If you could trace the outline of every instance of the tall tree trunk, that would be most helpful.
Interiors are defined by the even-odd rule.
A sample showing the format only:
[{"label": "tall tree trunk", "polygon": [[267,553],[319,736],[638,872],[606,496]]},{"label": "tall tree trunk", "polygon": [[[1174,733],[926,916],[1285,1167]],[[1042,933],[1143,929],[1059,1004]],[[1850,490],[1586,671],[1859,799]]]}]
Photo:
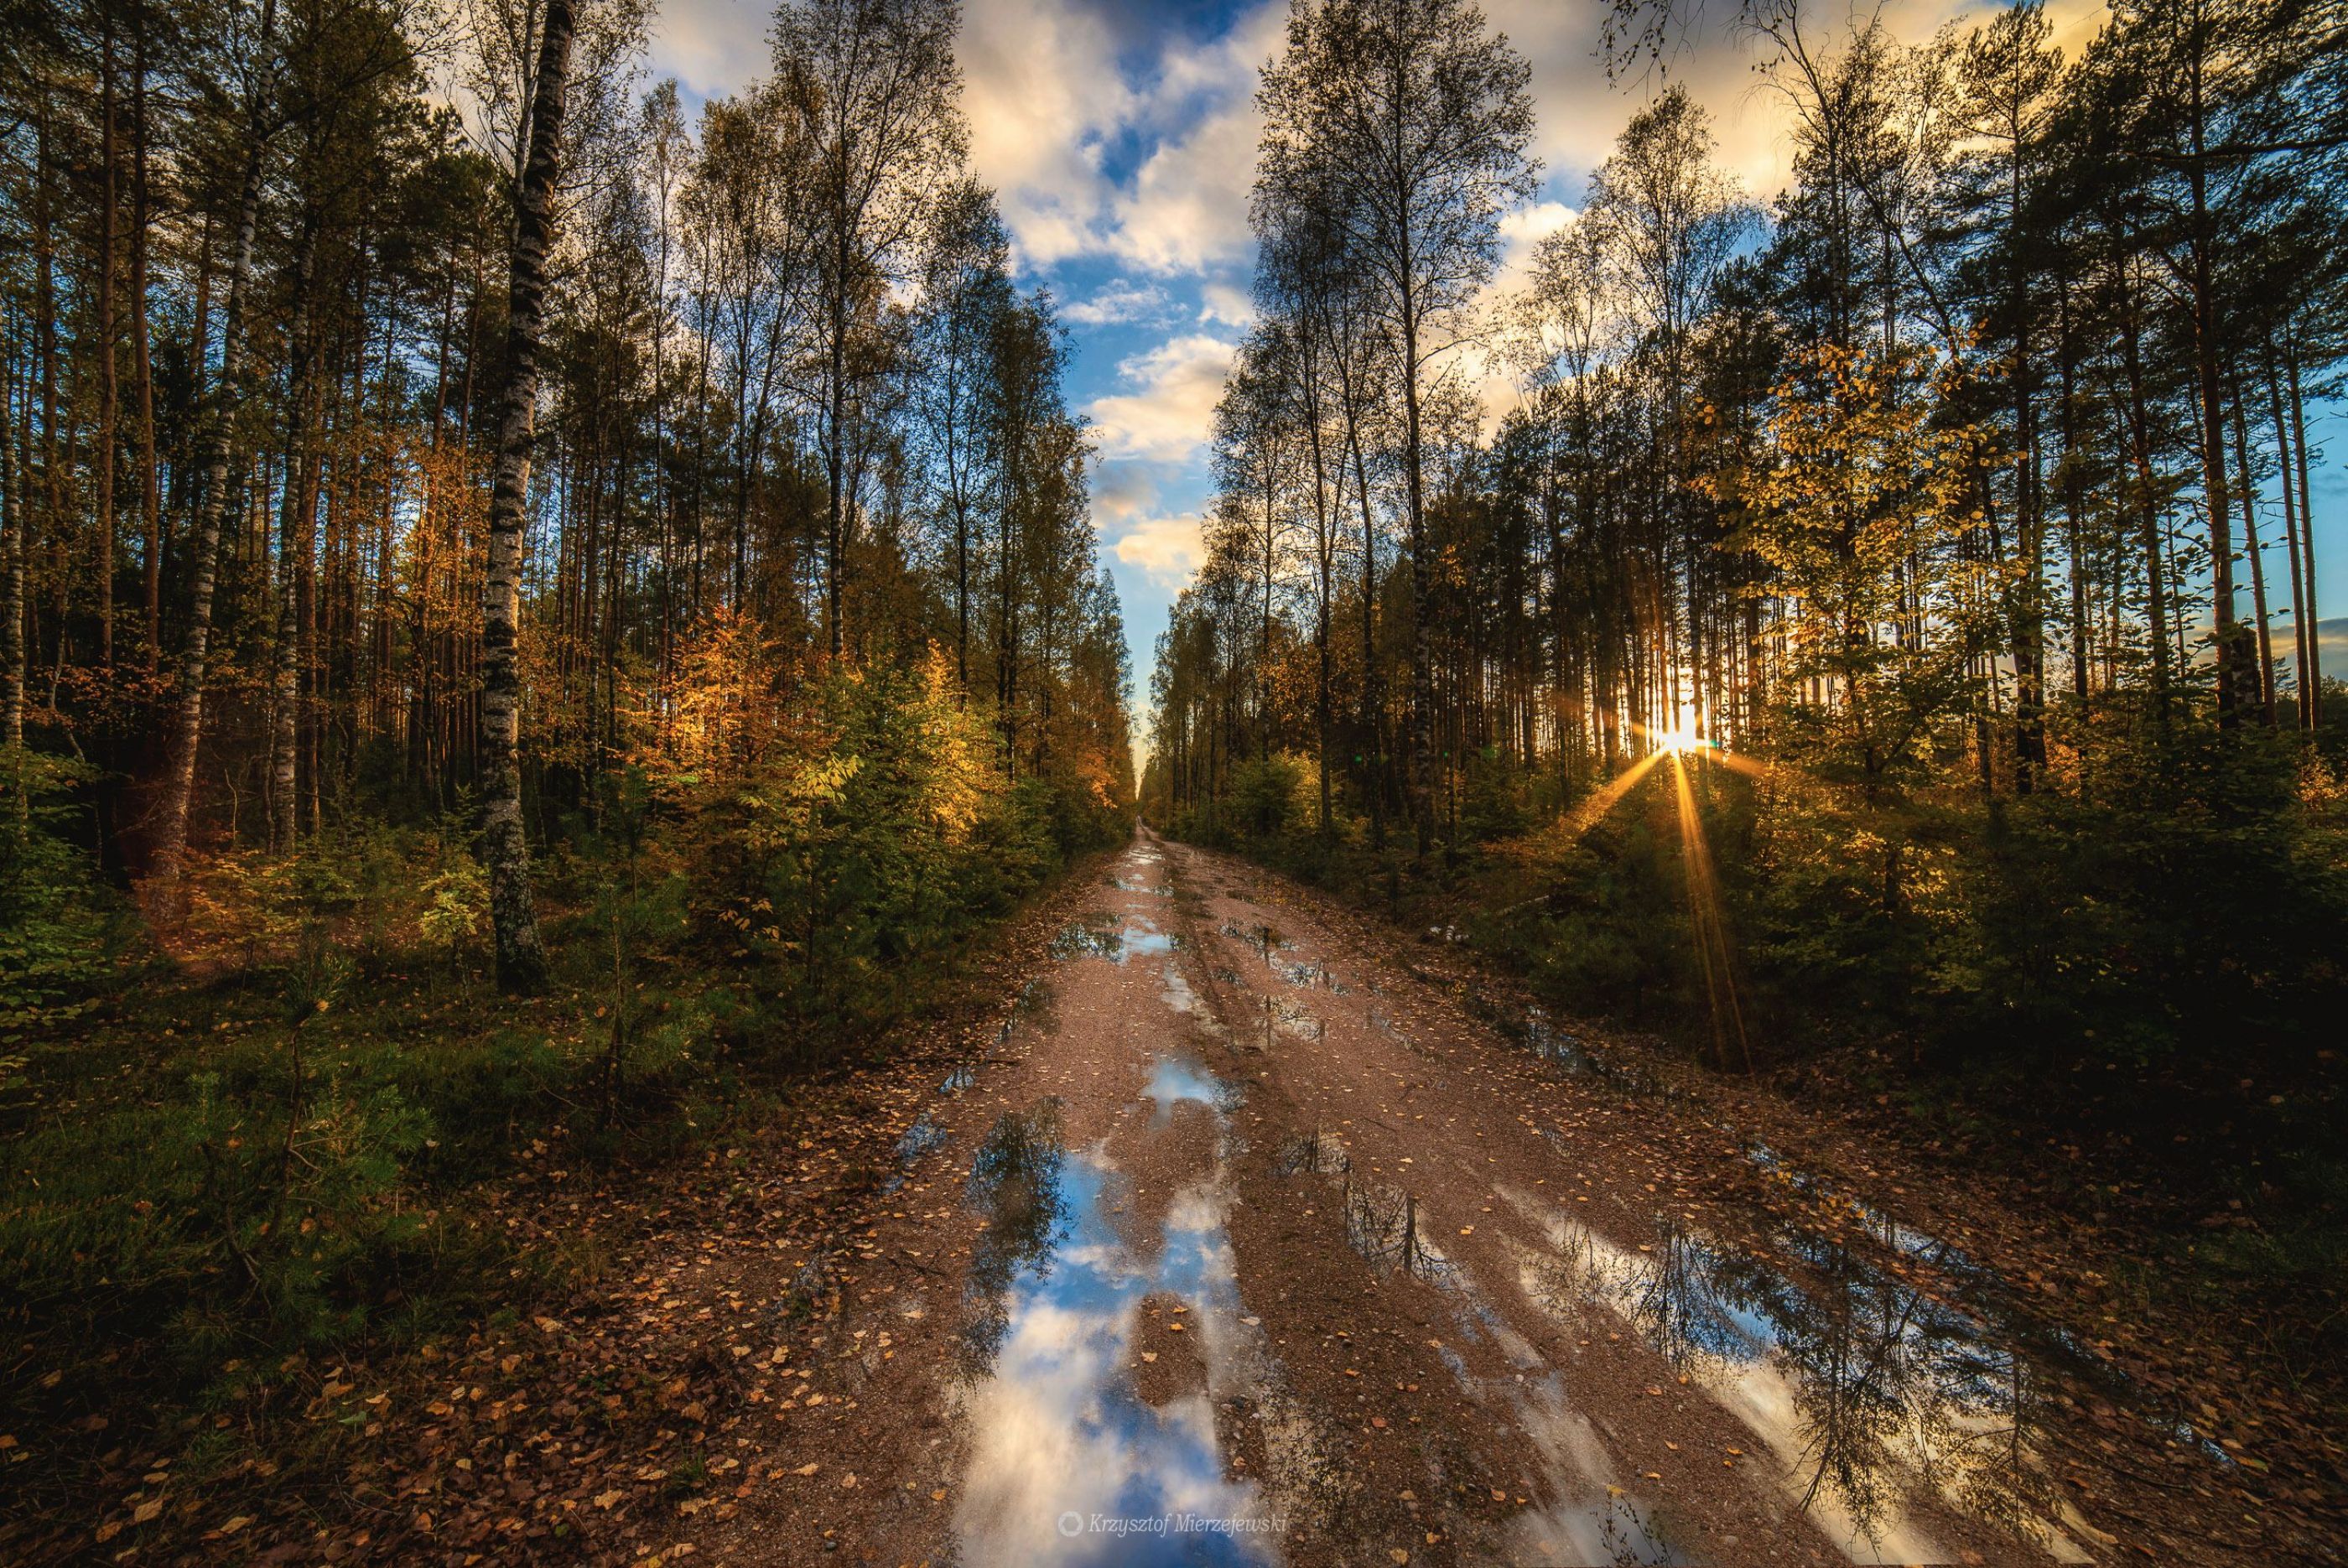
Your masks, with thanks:
[{"label": "tall tree trunk", "polygon": [[272,70],[274,0],[264,0],[252,84],[248,88],[242,180],[234,245],[227,284],[221,331],[221,361],[208,410],[204,480],[194,532],[190,612],[177,671],[178,709],[164,779],[151,875],[168,889],[182,875],[201,736],[209,640],[228,494],[234,424],[242,390],[243,325],[253,262],[263,174],[265,79]]},{"label": "tall tree trunk", "polygon": [[268,792],[271,851],[280,857],[293,853],[297,839],[297,729],[300,706],[301,658],[300,582],[314,535],[315,471],[310,436],[315,346],[312,328],[316,217],[305,217],[294,260],[294,293],[287,377],[284,480],[280,495],[271,712],[271,766]]},{"label": "tall tree trunk", "polygon": [[2293,444],[2285,415],[2279,372],[2270,347],[2266,374],[2271,419],[2277,446],[2280,484],[2283,501],[2285,542],[2293,619],[2297,722],[2301,729],[2311,729],[2311,642],[2316,633],[2307,615],[2301,541],[2309,498],[2296,490],[2293,459]]},{"label": "tall tree trunk", "polygon": [[101,209],[98,214],[96,290],[98,428],[92,459],[96,484],[95,531],[95,568],[97,574],[98,658],[104,667],[113,664],[115,508],[118,393],[117,353],[118,121],[115,79],[115,46],[112,8],[102,6],[101,92]]},{"label": "tall tree trunk", "polygon": [[2298,346],[2295,340],[2286,349],[2296,462],[2302,509],[2301,532],[2304,561],[2304,603],[2299,614],[2309,628],[2307,678],[2308,720],[2311,729],[2322,726],[2322,682],[2314,532],[2313,504]]},{"label": "tall tree trunk", "polygon": [[2132,292],[2127,303],[2123,346],[2127,388],[2131,455],[2137,480],[2140,542],[2146,562],[2150,655],[2153,665],[2153,691],[2157,718],[2166,725],[2171,676],[2168,654],[2168,607],[2157,487],[2150,459],[2150,437],[2144,395],[2137,299]]},{"label": "tall tree trunk", "polygon": [[148,283],[149,228],[151,222],[147,19],[144,3],[135,7],[132,126],[133,185],[129,288],[135,372],[138,379],[139,465],[144,542],[142,568],[143,657],[150,672],[160,664],[161,568],[164,551],[164,527],[156,428]]},{"label": "tall tree trunk", "polygon": [[[2217,698],[2220,726],[2230,729],[2239,723],[2240,693],[2251,651],[2238,619],[2221,398],[2220,325],[2212,261],[2216,242],[2208,201],[2203,88],[2200,59],[2197,54],[2190,79],[2188,187],[2191,207],[2188,280],[2199,403],[2200,459],[2212,574]],[[2202,23],[2197,18],[2195,48],[2199,49]]]},{"label": "tall tree trunk", "polygon": [[2256,488],[2252,475],[2243,386],[2238,383],[2233,406],[2237,466],[2240,474],[2244,546],[2251,572],[2256,642],[2259,664],[2253,693],[2264,723],[2271,728],[2276,724],[2273,687],[2273,665],[2263,561],[2256,526]]},{"label": "tall tree trunk", "polygon": [[[10,423],[16,393],[13,354],[0,359],[0,539],[5,539],[5,552],[0,558],[0,745],[14,749],[23,746],[23,717],[26,667],[25,599],[26,525],[28,486],[26,463],[17,459]],[[18,789],[20,812],[29,807]],[[28,442],[20,449],[24,458],[30,458]]]},{"label": "tall tree trunk", "polygon": [[547,256],[554,235],[552,209],[574,25],[571,0],[548,0],[532,101],[529,152],[519,188],[510,284],[508,359],[489,516],[489,551],[482,602],[481,701],[479,731],[483,856],[490,878],[496,974],[507,990],[533,990],[544,981],[545,957],[535,919],[521,809],[518,751],[520,686],[516,650]]},{"label": "tall tree trunk", "polygon": [[1416,857],[1423,861],[1432,841],[1434,829],[1432,787],[1432,672],[1426,632],[1428,579],[1425,532],[1422,412],[1416,378],[1418,328],[1410,303],[1406,299],[1402,335],[1404,412],[1404,460],[1411,589],[1411,760],[1410,781]]}]

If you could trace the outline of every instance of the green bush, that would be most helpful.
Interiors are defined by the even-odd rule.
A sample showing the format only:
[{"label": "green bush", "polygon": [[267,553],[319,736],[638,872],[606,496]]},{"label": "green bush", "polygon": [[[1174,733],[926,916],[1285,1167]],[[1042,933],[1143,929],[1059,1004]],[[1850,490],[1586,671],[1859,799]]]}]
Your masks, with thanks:
[{"label": "green bush", "polygon": [[[41,754],[21,747],[0,747],[0,1059],[8,1059],[29,1037],[67,1024],[86,1011],[112,968],[111,938],[120,915],[119,901],[98,883],[88,853],[67,837],[83,810],[77,795],[95,780],[95,770],[74,759]],[[5,1095],[7,1068],[0,1066],[0,1095]]]}]

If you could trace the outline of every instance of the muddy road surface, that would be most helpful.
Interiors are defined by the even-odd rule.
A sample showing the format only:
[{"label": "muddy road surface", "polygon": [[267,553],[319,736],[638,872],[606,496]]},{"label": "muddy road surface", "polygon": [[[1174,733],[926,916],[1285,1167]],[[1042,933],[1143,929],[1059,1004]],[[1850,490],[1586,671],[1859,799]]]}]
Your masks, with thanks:
[{"label": "muddy road surface", "polygon": [[[903,1137],[849,1288],[792,1304],[813,1347],[756,1359],[768,1463],[728,1525],[697,1549],[724,1562],[1027,1564],[2075,1563],[2131,1561],[2117,1508],[2224,1454],[2128,1407],[2081,1347],[2027,1318],[1996,1278],[1961,1252],[1850,1197],[1811,1191],[1767,1150],[1704,1124],[1537,1012],[1498,1009],[1423,985],[1369,927],[1323,917],[1264,872],[1141,833],[1114,864],[978,1058],[948,1073]],[[1702,1165],[1728,1165],[1807,1198],[1795,1211],[1721,1198]]]}]

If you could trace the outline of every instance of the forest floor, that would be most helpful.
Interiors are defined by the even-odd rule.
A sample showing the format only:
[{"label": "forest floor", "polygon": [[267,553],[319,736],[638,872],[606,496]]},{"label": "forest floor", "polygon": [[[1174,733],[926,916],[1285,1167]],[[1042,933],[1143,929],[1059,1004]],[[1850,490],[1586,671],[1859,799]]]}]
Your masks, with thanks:
[{"label": "forest floor", "polygon": [[182,1486],[161,1453],[117,1453],[116,1530],[66,1553],[141,1561],[1096,1563],[2317,1563],[2343,1539],[2339,1457],[2320,1415],[2242,1371],[2221,1332],[2169,1324],[2123,1290],[2124,1241],[2029,1212],[1865,1142],[1854,1129],[1537,1010],[1454,948],[1414,938],[1241,861],[1140,835],[1109,868],[1073,879],[998,944],[963,1004],[907,1027],[882,1066],[836,1079],[692,1157],[623,1173],[533,1169],[478,1196],[516,1247],[564,1257],[563,1287],[486,1316],[476,1334],[377,1366],[320,1367],[303,1419],[329,1433],[299,1491],[258,1461]]}]

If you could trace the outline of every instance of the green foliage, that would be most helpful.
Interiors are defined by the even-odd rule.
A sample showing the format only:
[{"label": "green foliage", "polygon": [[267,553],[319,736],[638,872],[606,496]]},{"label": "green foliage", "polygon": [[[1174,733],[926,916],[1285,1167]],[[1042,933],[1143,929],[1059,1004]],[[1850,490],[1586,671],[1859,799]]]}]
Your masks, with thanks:
[{"label": "green foliage", "polygon": [[1108,810],[1077,781],[1048,773],[1006,785],[992,764],[995,736],[957,702],[939,670],[837,666],[810,693],[813,722],[755,748],[746,762],[675,778],[665,794],[675,816],[659,835],[686,872],[682,905],[705,947],[747,965],[748,1027],[779,1057],[816,1060],[837,1055],[840,1028],[854,1036],[900,1010],[908,966],[947,951],[982,923],[1004,913],[1073,854],[1104,842],[1113,829]]},{"label": "green foliage", "polygon": [[452,970],[462,971],[466,957],[484,930],[489,915],[489,891],[486,870],[467,853],[424,882],[421,891],[427,903],[417,920],[420,932],[427,941],[447,950]]},{"label": "green foliage", "polygon": [[1286,752],[1239,763],[1232,770],[1229,789],[1229,811],[1238,830],[1251,838],[1272,838],[1310,823],[1312,808],[1307,799],[1308,765]]},{"label": "green foliage", "polygon": [[0,748],[0,1048],[20,1045],[28,1036],[69,1023],[87,1010],[110,968],[108,947],[117,912],[115,900],[98,884],[87,854],[66,836],[81,810],[77,793],[95,780],[95,770],[81,762],[19,748]]}]

